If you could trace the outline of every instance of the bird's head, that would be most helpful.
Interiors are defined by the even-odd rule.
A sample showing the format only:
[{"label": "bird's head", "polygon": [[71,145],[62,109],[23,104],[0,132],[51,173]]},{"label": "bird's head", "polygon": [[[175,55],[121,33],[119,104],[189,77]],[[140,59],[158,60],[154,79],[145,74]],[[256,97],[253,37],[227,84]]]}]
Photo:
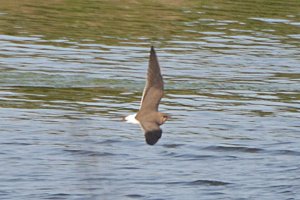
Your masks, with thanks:
[{"label": "bird's head", "polygon": [[164,113],[159,113],[160,117],[159,115],[159,125],[161,125],[165,123],[170,117],[170,116]]}]

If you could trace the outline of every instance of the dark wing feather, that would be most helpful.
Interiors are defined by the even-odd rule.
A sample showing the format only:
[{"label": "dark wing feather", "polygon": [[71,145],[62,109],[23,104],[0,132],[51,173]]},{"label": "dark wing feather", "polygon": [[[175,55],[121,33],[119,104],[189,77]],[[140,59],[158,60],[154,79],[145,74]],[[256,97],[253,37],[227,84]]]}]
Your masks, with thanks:
[{"label": "dark wing feather", "polygon": [[145,122],[140,122],[140,124],[143,130],[145,135],[145,139],[148,145],[153,145],[160,139],[162,134],[162,130],[159,127],[157,123],[151,122],[147,122],[147,121]]},{"label": "dark wing feather", "polygon": [[151,111],[156,111],[158,110],[158,106],[163,95],[163,79],[161,73],[160,68],[157,57],[155,51],[153,47],[151,47],[147,77],[147,81],[144,89],[143,96],[141,102],[140,112],[143,112],[144,110]]}]

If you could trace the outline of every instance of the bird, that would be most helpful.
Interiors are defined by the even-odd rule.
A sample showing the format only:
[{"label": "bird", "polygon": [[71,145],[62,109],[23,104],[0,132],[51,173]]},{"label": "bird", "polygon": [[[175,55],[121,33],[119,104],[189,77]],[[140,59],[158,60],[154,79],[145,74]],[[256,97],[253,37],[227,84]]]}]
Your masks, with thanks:
[{"label": "bird", "polygon": [[137,113],[125,117],[125,120],[130,123],[139,124],[144,132],[145,139],[147,144],[152,145],[156,144],[159,139],[161,138],[162,134],[162,129],[159,127],[166,122],[170,117],[168,114],[160,112],[158,110],[161,98],[163,97],[164,91],[164,84],[157,56],[155,50],[153,46],[151,46],[147,74],[146,82],[141,100],[140,107]]}]

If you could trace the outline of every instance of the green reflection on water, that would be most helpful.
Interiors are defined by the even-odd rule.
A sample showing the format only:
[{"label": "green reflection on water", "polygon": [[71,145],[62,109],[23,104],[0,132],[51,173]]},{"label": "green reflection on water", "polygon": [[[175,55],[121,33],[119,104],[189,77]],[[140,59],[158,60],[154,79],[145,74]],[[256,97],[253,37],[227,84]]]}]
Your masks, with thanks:
[{"label": "green reflection on water", "polygon": [[[132,43],[177,40],[182,41],[186,40],[197,41],[203,36],[207,36],[209,32],[228,36],[233,35],[243,35],[260,33],[265,34],[262,38],[269,38],[269,36],[277,36],[280,40],[289,44],[299,45],[300,0],[291,0],[287,2],[276,0],[264,0],[228,1],[218,0],[206,1],[192,0],[136,1],[132,0],[118,1],[95,1],[64,0],[42,1],[35,0],[15,1],[8,1],[0,0],[0,34],[7,35],[39,35],[47,40],[54,39],[65,39],[85,42],[115,45],[120,45],[124,43]],[[7,85],[14,85],[15,80],[23,80],[17,85],[32,85],[32,80],[42,82],[54,88],[38,87],[14,87],[6,90],[15,93],[0,102],[0,107],[42,108],[46,105],[55,106],[59,105],[58,101],[67,102],[100,102],[94,99],[116,99],[112,103],[128,103],[139,100],[141,94],[136,92],[132,85],[128,90],[133,91],[132,95],[122,95],[123,91],[115,89],[128,83],[109,82],[112,80],[94,79],[89,79],[88,88],[67,88],[71,85],[76,85],[76,81],[82,83],[88,82],[85,76],[77,76],[74,80],[68,80],[70,84],[57,87],[56,83],[61,83],[65,77],[46,73],[38,75],[34,72],[15,73],[9,69],[1,69],[0,70],[0,84]],[[300,97],[296,92],[288,93],[277,92],[278,100],[283,102],[298,101]],[[199,87],[197,85],[188,86],[188,90],[168,90],[173,94],[189,95],[198,94],[198,92],[190,89]],[[250,100],[242,96],[226,95],[206,95],[212,98],[231,100]],[[300,74],[290,73],[277,73],[274,78],[298,80]],[[111,84],[119,85],[113,89],[106,87]],[[54,45],[66,45],[62,41]],[[293,38],[288,35],[299,35]],[[107,89],[98,88],[93,86],[99,86]],[[138,91],[142,91],[142,85]],[[6,75],[10,70],[11,74]]]},{"label": "green reflection on water", "polygon": [[[113,104],[124,102],[133,101],[133,97],[126,96],[122,95],[122,91],[115,89],[95,87],[91,88],[60,88],[38,87],[9,87],[0,89],[0,108],[11,108],[34,109],[50,109],[73,110],[88,113],[101,113],[105,114],[115,109],[114,108]],[[107,108],[107,104],[112,104],[111,108]]]},{"label": "green reflection on water", "polygon": [[[184,38],[184,40],[197,40],[197,38],[202,36],[202,32],[209,32],[220,31],[224,32],[228,35],[235,35],[237,30],[248,31],[260,31],[280,36],[299,34],[300,8],[300,1],[296,0],[291,0],[287,2],[277,0],[245,1],[228,1],[218,0],[206,1],[191,0],[185,1],[181,0],[147,1],[135,1],[131,0],[121,1],[94,1],[65,0],[43,1],[34,0],[16,1],[8,1],[0,0],[1,7],[0,10],[0,34],[13,35],[41,35],[49,39],[67,38],[73,40],[90,40],[108,44],[160,41],[162,42],[176,38]],[[298,43],[296,39],[288,37],[282,39],[287,40],[293,43]],[[274,21],[268,21],[268,19],[277,19]]]},{"label": "green reflection on water", "polygon": [[[130,92],[123,89],[95,87],[81,88],[61,88],[39,87],[2,87],[0,90],[0,108],[11,108],[34,109],[51,109],[55,108],[65,110],[74,110],[92,114],[95,113],[102,113],[106,114],[110,112],[124,110],[125,112],[136,111],[142,95],[140,91],[136,91]],[[197,97],[202,99],[202,101],[209,100],[215,100],[224,106],[246,106],[256,101],[266,100],[263,96],[267,95],[271,95],[278,98],[271,99],[267,99],[270,105],[274,102],[291,103],[281,107],[281,111],[298,112],[298,108],[294,102],[300,101],[300,94],[295,92],[285,93],[280,92],[271,94],[262,92],[255,96],[245,96],[242,94],[225,92],[220,94],[216,93],[205,92],[197,90],[182,90],[174,89],[165,91],[165,96],[162,100],[162,104],[169,106],[177,106],[195,108],[199,106],[193,97]],[[272,112],[257,110],[253,110],[258,115],[263,116],[272,114]],[[196,104],[186,104],[179,99],[191,99]]]},{"label": "green reflection on water", "polygon": [[189,4],[178,1],[168,1],[161,3],[157,1],[152,2],[146,1],[139,2],[133,1],[52,1],[44,2],[32,0],[28,1],[4,3],[0,1],[3,6],[0,11],[7,14],[1,16],[1,26],[6,28],[0,31],[5,34],[18,34],[21,32],[27,32],[30,34],[43,35],[50,38],[57,38],[66,37],[74,39],[87,39],[99,41],[106,41],[107,44],[115,39],[125,41],[130,38],[135,38],[144,37],[155,40],[181,30],[176,30],[175,26],[182,20],[183,16],[180,11],[185,6]]}]

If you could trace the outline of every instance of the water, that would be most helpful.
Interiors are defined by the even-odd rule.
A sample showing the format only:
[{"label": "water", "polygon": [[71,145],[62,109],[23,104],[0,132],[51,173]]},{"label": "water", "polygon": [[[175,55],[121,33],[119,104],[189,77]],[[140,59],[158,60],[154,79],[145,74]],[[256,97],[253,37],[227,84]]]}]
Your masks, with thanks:
[{"label": "water", "polygon": [[[98,1],[56,1],[44,2],[29,0],[21,2],[3,1],[0,8],[0,130],[1,137],[0,154],[0,199],[300,199],[300,137],[299,133],[300,123],[300,28],[300,2],[295,0],[284,2],[276,0],[268,1],[157,1],[125,1],[121,3]],[[165,95],[159,110],[171,114],[172,119],[162,126],[164,135],[155,146],[146,146],[143,134],[139,127],[122,121],[123,116],[136,112],[144,85],[150,44],[155,45],[165,80]]]}]

